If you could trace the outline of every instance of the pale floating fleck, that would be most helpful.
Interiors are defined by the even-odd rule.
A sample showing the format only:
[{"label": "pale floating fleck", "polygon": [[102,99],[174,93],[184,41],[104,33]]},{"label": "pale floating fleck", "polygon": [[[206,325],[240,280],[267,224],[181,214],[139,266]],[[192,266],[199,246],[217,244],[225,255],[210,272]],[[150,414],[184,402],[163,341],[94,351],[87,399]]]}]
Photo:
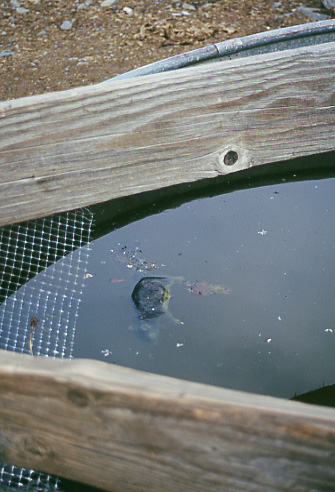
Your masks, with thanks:
[{"label": "pale floating fleck", "polygon": [[85,278],[91,278],[94,276],[92,274],[88,273],[86,273],[85,276]]},{"label": "pale floating fleck", "polygon": [[104,349],[106,350],[101,350],[101,353],[106,357],[112,355],[112,352],[108,349]]},{"label": "pale floating fleck", "polygon": [[328,332],[333,333],[333,329],[329,328],[328,328],[324,330],[326,331],[324,332]]},{"label": "pale floating fleck", "polygon": [[182,347],[185,345],[182,343],[177,343],[176,346],[178,348]]},{"label": "pale floating fleck", "polygon": [[267,338],[266,341],[266,343],[271,343],[272,342],[272,338]]},{"label": "pale floating fleck", "polygon": [[263,229],[260,231],[258,231],[258,234],[262,235],[262,236],[267,234],[269,232]]},{"label": "pale floating fleck", "polygon": [[281,316],[278,316],[277,319],[279,321],[283,320],[282,319]]}]

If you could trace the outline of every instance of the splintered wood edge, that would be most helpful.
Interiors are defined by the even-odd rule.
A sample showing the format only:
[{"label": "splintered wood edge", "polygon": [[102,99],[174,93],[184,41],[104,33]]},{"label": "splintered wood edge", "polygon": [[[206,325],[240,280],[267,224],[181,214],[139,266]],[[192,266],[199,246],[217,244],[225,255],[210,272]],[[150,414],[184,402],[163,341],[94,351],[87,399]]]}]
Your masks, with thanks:
[{"label": "splintered wood edge", "polygon": [[211,63],[175,71],[49,94],[24,98],[0,103],[0,225],[31,219],[112,199],[179,184],[236,172],[256,166],[335,150],[335,82],[334,64],[335,42],[221,62]]}]

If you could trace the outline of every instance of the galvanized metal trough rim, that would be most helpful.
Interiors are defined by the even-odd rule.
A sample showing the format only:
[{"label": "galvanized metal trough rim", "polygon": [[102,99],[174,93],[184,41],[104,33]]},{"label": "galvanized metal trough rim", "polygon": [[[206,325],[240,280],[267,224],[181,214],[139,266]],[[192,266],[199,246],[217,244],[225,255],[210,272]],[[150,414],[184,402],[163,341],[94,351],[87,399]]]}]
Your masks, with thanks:
[{"label": "galvanized metal trough rim", "polygon": [[186,67],[207,62],[228,60],[232,58],[249,56],[266,53],[274,51],[281,51],[298,47],[335,41],[335,19],[311,23],[307,23],[299,25],[267,31],[239,38],[236,38],[208,45],[198,49],[176,55],[144,66],[116,76],[103,82],[99,85],[115,80],[127,79],[147,75],[175,70]]}]

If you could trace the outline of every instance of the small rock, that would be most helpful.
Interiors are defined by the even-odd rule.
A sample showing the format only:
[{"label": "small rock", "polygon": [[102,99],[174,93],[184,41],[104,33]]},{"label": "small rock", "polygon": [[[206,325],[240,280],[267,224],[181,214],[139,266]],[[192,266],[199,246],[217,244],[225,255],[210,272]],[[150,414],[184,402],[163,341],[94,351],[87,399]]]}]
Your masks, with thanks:
[{"label": "small rock", "polygon": [[80,9],[89,7],[92,3],[92,0],[87,0],[83,3],[78,4],[77,9],[80,10]]},{"label": "small rock", "polygon": [[117,0],[104,0],[101,4],[102,7],[109,7],[114,4]]},{"label": "small rock", "polygon": [[128,7],[124,7],[123,10],[125,12],[128,14],[131,14],[133,10],[134,9],[132,9]]},{"label": "small rock", "polygon": [[315,8],[311,8],[303,6],[301,6],[297,8],[297,12],[301,13],[303,15],[314,21],[324,20],[328,18],[328,16],[324,14],[321,14],[319,9]]},{"label": "small rock", "polygon": [[72,28],[72,26],[73,22],[71,21],[65,21],[61,24],[60,29],[63,30],[68,30]]},{"label": "small rock", "polygon": [[335,9],[335,0],[322,0],[322,2],[321,2],[324,7],[328,10],[330,10]]},{"label": "small rock", "polygon": [[11,49],[6,49],[8,50],[5,50],[1,52],[0,53],[0,57],[8,56],[12,54],[13,53],[9,50]]},{"label": "small rock", "polygon": [[16,10],[17,13],[20,14],[24,14],[28,12],[29,12],[29,10],[25,8],[19,7],[17,7]]},{"label": "small rock", "polygon": [[19,2],[15,0],[11,0],[11,1],[10,3],[13,8],[20,7],[20,3]]},{"label": "small rock", "polygon": [[279,1],[275,2],[273,5],[273,9],[274,7],[277,11],[282,12],[283,12],[283,7],[281,2]]},{"label": "small rock", "polygon": [[183,3],[182,6],[183,9],[188,10],[196,10],[196,8],[194,6],[187,3]]}]

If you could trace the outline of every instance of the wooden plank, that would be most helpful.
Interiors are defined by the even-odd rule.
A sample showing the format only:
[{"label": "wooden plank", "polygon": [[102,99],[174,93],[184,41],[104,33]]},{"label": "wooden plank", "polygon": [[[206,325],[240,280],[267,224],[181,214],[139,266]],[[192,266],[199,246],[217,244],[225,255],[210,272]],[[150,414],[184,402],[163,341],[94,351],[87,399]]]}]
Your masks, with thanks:
[{"label": "wooden plank", "polygon": [[115,198],[237,171],[253,166],[335,150],[335,42],[313,46],[194,67],[177,71],[27,98],[0,103],[0,225],[20,221]]},{"label": "wooden plank", "polygon": [[315,491],[333,490],[335,479],[335,410],[267,397],[238,392],[146,373],[88,360],[54,360],[10,353],[1,351],[0,382],[0,422],[2,459],[10,463],[74,479],[115,492],[222,492]]}]

